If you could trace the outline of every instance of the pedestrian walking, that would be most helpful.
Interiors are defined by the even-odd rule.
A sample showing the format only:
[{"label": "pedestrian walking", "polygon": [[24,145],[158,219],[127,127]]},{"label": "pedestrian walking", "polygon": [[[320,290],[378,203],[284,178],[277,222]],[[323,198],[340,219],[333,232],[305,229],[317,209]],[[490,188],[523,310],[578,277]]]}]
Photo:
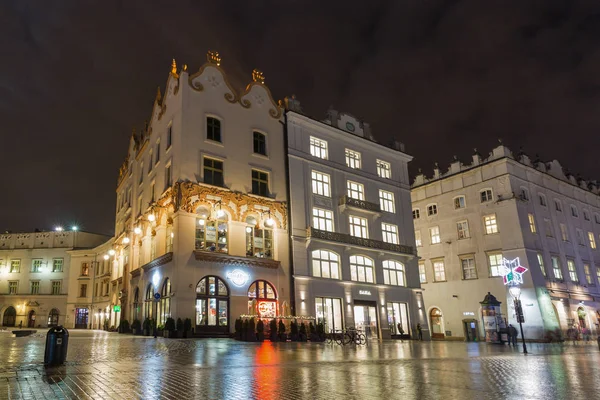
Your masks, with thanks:
[{"label": "pedestrian walking", "polygon": [[423,340],[423,336],[421,324],[419,322],[417,325],[418,338],[422,341]]},{"label": "pedestrian walking", "polygon": [[514,346],[518,345],[517,344],[517,340],[518,332],[516,328],[511,324],[510,324],[508,328],[509,340],[509,345],[511,344]]},{"label": "pedestrian walking", "polygon": [[19,324],[19,329],[22,329],[23,321],[21,320]]}]

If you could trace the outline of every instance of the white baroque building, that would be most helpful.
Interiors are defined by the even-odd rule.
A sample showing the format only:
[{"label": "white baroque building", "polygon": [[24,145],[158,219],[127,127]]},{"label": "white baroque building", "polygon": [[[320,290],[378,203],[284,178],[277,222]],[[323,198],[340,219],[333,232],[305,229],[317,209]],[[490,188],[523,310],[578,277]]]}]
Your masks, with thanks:
[{"label": "white baroque building", "polygon": [[[0,326],[7,327],[20,326],[34,328],[62,325],[70,328],[75,326],[77,318],[73,304],[80,304],[79,317],[88,313],[88,296],[91,292],[91,287],[88,283],[92,274],[93,260],[76,260],[72,255],[73,249],[91,249],[105,242],[109,238],[103,235],[77,231],[62,231],[52,231],[0,234]],[[87,317],[80,327],[87,328]],[[81,282],[76,286],[73,282]]]},{"label": "white baroque building", "polygon": [[296,315],[309,315],[325,321],[327,332],[352,327],[363,330],[372,338],[399,337],[399,325],[406,335],[416,335],[417,324],[421,324],[425,339],[428,334],[419,281],[413,226],[411,220],[410,186],[406,163],[412,158],[398,148],[390,148],[374,141],[366,124],[349,115],[330,110],[326,121],[318,121],[301,114],[297,100],[286,98],[285,124],[288,150],[292,245],[293,252],[295,308]]},{"label": "white baroque building", "polygon": [[475,152],[471,165],[464,165],[456,159],[444,174],[436,166],[433,177],[417,176],[412,186],[413,217],[419,260],[420,279],[433,338],[484,340],[480,303],[489,291],[501,302],[502,313],[507,322],[516,325],[513,302],[500,276],[502,259],[517,260],[528,270],[523,276],[522,295],[525,337],[530,339],[549,340],[559,328],[563,333],[572,326],[598,333],[598,313],[600,309],[600,256],[598,249],[600,238],[600,186],[595,182],[587,182],[565,173],[558,161],[544,162],[531,160],[524,154],[513,155],[508,148],[498,145],[485,160]]}]

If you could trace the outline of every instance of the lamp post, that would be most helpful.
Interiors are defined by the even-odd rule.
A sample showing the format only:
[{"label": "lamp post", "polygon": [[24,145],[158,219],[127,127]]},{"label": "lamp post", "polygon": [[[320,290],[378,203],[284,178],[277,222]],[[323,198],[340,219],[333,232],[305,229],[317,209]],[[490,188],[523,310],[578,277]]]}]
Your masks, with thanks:
[{"label": "lamp post", "polygon": [[523,348],[523,353],[526,354],[528,353],[524,336],[522,324],[524,321],[524,317],[520,297],[521,293],[521,289],[517,286],[511,286],[509,290],[510,293],[513,298],[517,322],[519,323],[522,340]]}]

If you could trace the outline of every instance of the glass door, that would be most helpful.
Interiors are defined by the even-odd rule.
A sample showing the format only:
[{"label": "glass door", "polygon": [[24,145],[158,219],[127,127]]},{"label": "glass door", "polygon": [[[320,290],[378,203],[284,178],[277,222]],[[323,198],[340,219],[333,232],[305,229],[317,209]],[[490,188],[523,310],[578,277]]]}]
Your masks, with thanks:
[{"label": "glass door", "polygon": [[355,325],[356,329],[364,332],[367,337],[372,339],[376,339],[378,335],[376,308],[375,306],[359,305],[354,305],[354,313]]}]

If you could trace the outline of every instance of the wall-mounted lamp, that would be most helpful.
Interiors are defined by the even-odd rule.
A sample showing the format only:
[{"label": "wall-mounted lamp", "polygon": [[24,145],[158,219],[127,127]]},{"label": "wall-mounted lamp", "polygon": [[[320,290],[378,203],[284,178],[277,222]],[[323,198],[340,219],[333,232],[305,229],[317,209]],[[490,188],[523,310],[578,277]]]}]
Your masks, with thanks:
[{"label": "wall-mounted lamp", "polygon": [[225,214],[225,213],[222,209],[222,202],[223,201],[219,200],[215,203],[215,208],[218,204],[218,209],[216,212],[217,217],[220,218],[224,216]]},{"label": "wall-mounted lamp", "polygon": [[273,218],[271,216],[271,211],[269,210],[261,212],[261,214],[263,217],[265,213],[266,215],[267,213],[268,217],[265,221],[265,224],[268,226],[273,226],[275,222]]},{"label": "wall-mounted lamp", "polygon": [[130,238],[127,236],[126,235],[123,239],[123,244],[129,244],[130,242]]},{"label": "wall-mounted lamp", "polygon": [[153,212],[152,212],[147,216],[149,217],[147,217],[150,222],[154,222],[156,218]]},{"label": "wall-mounted lamp", "polygon": [[108,253],[110,256],[114,256],[116,252],[115,251],[114,249],[110,249],[108,252]]},{"label": "wall-mounted lamp", "polygon": [[54,231],[61,232],[64,230],[62,226],[56,226],[55,229],[56,230]]},{"label": "wall-mounted lamp", "polygon": [[104,260],[108,260],[109,259],[109,255],[107,254],[106,254],[103,256]]},{"label": "wall-mounted lamp", "polygon": [[140,235],[142,232],[142,231],[140,227],[136,227],[134,228],[134,232],[136,235]]}]

